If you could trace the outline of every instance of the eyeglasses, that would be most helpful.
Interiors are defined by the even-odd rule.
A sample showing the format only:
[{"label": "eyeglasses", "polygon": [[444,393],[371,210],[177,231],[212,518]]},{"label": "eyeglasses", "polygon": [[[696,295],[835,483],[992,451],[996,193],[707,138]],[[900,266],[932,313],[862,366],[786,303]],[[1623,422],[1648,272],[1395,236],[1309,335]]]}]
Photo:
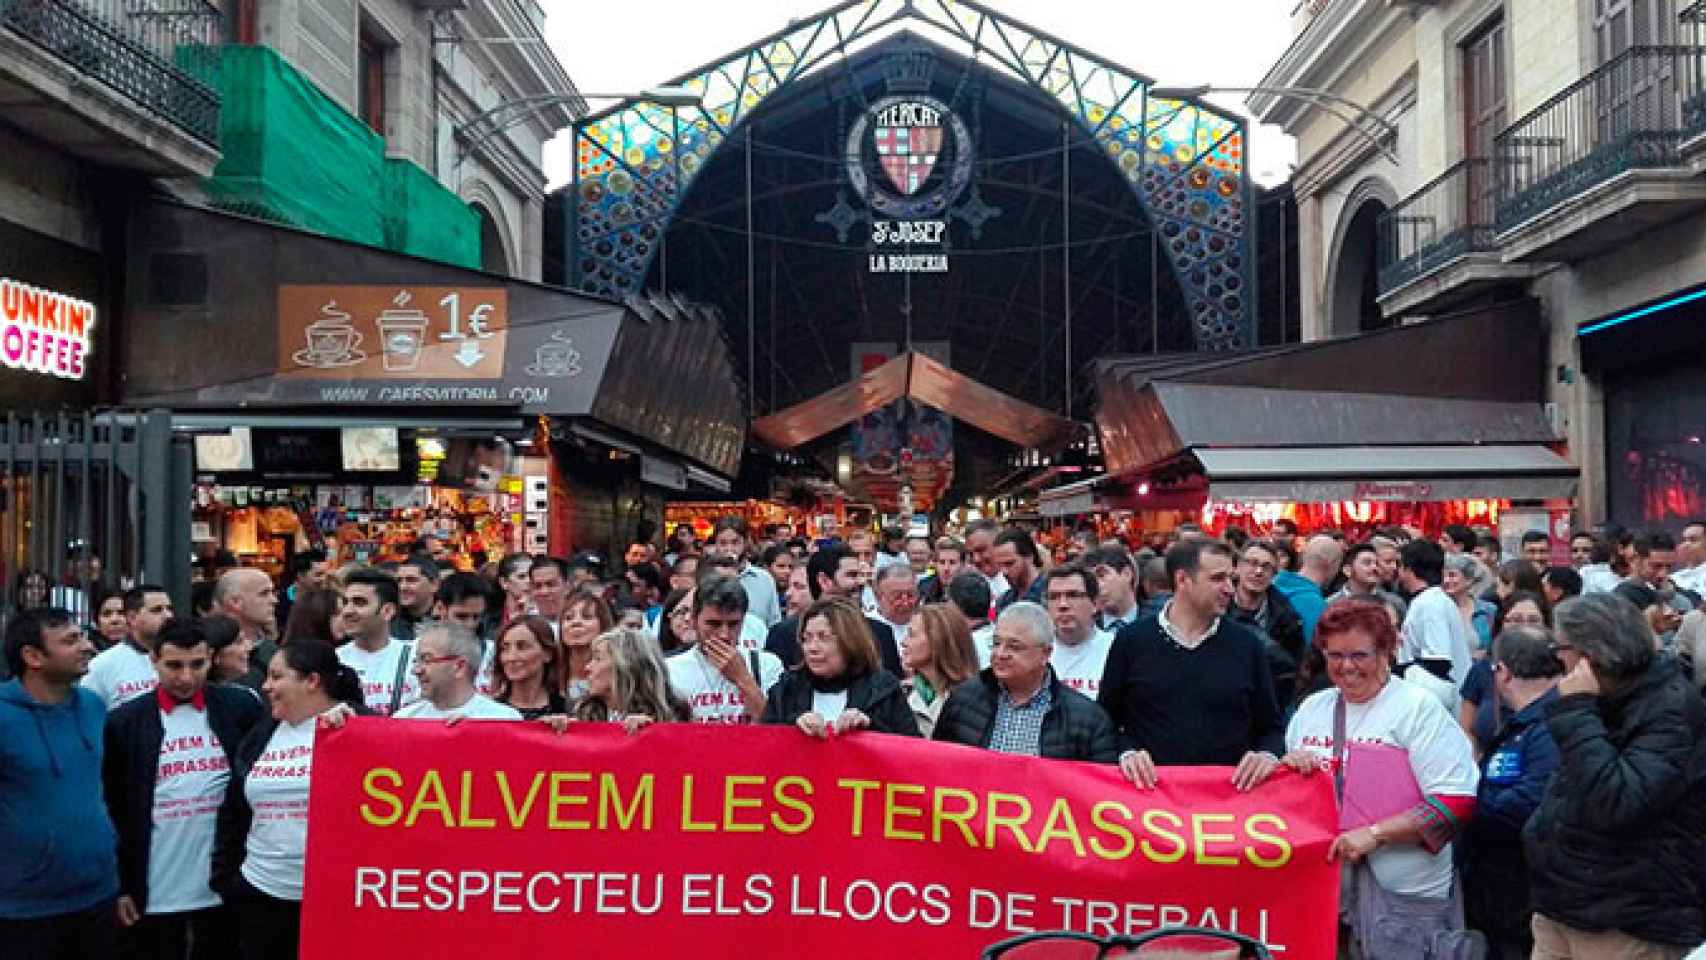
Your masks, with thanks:
[{"label": "eyeglasses", "polygon": [[1069,591],[1051,592],[1047,593],[1046,598],[1049,602],[1069,601],[1077,601],[1089,598],[1089,592],[1082,590]]},{"label": "eyeglasses", "polygon": [[1329,651],[1324,654],[1325,658],[1329,663],[1341,665],[1348,663],[1357,666],[1365,666],[1374,659],[1375,654],[1370,651],[1337,652]]},{"label": "eyeglasses", "polygon": [[418,665],[432,665],[452,661],[458,661],[465,660],[465,658],[457,655],[431,655],[418,652],[414,658],[414,663]]},{"label": "eyeglasses", "polygon": [[1086,933],[1063,931],[1025,934],[988,946],[980,956],[985,960],[1153,960],[1174,960],[1179,957],[1194,960],[1272,960],[1273,955],[1263,943],[1241,934],[1196,927],[1173,927],[1150,931],[1139,935],[1115,935],[1100,937]]},{"label": "eyeglasses", "polygon": [[1545,622],[1543,616],[1538,614],[1519,614],[1505,617],[1504,623],[1508,625],[1540,626],[1544,626]]}]

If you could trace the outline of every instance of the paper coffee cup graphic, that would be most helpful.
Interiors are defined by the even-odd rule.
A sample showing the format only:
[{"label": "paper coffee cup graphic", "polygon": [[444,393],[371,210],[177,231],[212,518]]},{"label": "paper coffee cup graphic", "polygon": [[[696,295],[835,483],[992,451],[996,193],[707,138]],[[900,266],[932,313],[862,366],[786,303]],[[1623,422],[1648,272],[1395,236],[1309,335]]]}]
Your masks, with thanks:
[{"label": "paper coffee cup graphic", "polygon": [[421,310],[407,306],[411,296],[405,291],[392,300],[395,306],[382,311],[376,321],[382,348],[383,368],[388,371],[410,371],[418,369],[424,344],[428,318]]},{"label": "paper coffee cup graphic", "polygon": [[352,322],[350,315],[338,307],[333,299],[322,306],[319,317],[304,330],[305,348],[296,352],[293,358],[298,365],[315,368],[334,368],[354,365],[367,358],[358,348],[363,338]]}]

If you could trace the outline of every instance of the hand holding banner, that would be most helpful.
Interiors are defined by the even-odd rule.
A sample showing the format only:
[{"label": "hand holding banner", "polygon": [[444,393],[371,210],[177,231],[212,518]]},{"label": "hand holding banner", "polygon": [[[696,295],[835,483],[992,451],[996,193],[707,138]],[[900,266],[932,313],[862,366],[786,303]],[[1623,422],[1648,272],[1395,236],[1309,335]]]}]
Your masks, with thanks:
[{"label": "hand holding banner", "polygon": [[647,956],[688,945],[695,957],[931,955],[962,958],[1014,933],[1060,928],[1110,934],[1192,923],[1246,933],[1295,958],[1333,956],[1339,869],[1325,860],[1336,820],[1329,779],[1281,773],[1252,793],[1236,792],[1224,768],[1167,768],[1156,791],[1136,792],[1112,766],[1046,761],[865,732],[821,741],[788,728],[725,729],[663,724],[628,737],[618,725],[577,725],[561,736],[538,724],[468,722],[455,727],[356,718],[340,731],[320,731],[314,769],[302,945],[303,957],[503,955],[557,948],[589,956]]}]

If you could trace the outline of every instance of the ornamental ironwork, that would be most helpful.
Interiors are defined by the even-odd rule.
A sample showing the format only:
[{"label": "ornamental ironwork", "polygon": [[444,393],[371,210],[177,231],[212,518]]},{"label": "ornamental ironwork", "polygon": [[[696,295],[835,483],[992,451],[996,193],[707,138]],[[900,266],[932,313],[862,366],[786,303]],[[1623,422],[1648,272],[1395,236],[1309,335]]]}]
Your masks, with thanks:
[{"label": "ornamental ironwork", "polygon": [[701,94],[698,107],[665,107],[631,100],[580,122],[574,130],[575,184],[568,272],[574,287],[619,298],[640,291],[675,212],[706,163],[761,104],[788,84],[883,30],[904,22],[927,26],[971,50],[974,61],[1023,81],[1059,106],[1117,169],[1156,226],[1162,250],[1184,294],[1199,349],[1236,350],[1253,345],[1255,325],[1246,129],[1243,120],[1196,101],[1151,97],[1149,79],[969,0],[847,0],[671,83]]},{"label": "ornamental ironwork", "polygon": [[218,146],[220,106],[217,73],[220,46],[224,39],[225,18],[219,8],[203,0],[0,0],[0,23],[82,73],[105,83],[142,107],[210,146]]}]

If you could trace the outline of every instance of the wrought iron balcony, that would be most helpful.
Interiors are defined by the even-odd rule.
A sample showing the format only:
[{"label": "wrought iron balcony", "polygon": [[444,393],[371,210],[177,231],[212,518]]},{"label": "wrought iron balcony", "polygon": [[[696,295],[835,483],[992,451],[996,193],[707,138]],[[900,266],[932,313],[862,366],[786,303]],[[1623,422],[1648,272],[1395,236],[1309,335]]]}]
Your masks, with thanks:
[{"label": "wrought iron balcony", "polygon": [[[1687,92],[1683,104],[1684,126],[1690,130],[1699,131],[1706,129],[1706,60],[1699,56],[1690,59],[1688,85],[1684,88]],[[1681,30],[1680,38],[1697,52],[1706,50],[1706,0],[1696,0],[1679,14]]]},{"label": "wrought iron balcony", "polygon": [[1691,46],[1647,46],[1631,48],[1568,87],[1495,137],[1495,159],[1497,178],[1496,226],[1500,233],[1627,171],[1679,166],[1682,141],[1706,129],[1706,117],[1701,110],[1703,48]]},{"label": "wrought iron balcony", "polygon": [[218,145],[220,100],[217,77],[219,48],[225,38],[225,15],[210,0],[0,0],[0,26],[8,28],[87,76],[102,81],[150,112],[210,146]]},{"label": "wrought iron balcony", "polygon": [[1383,294],[1430,273],[1468,253],[1494,250],[1494,184],[1491,161],[1485,159],[1466,159],[1456,164],[1382,215],[1377,224],[1379,243],[1379,289]]}]

